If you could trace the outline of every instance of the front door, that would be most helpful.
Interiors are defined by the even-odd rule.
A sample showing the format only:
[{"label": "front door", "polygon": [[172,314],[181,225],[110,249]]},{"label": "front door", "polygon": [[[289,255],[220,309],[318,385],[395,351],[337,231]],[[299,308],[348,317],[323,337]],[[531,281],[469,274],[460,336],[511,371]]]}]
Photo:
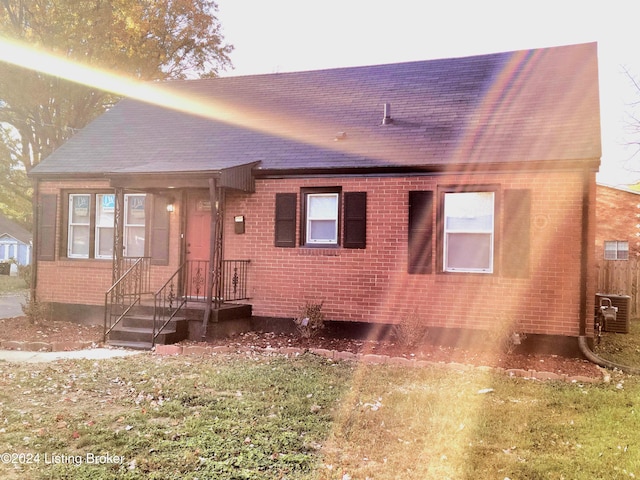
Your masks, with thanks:
[{"label": "front door", "polygon": [[208,268],[210,251],[211,205],[208,192],[204,191],[200,193],[192,193],[188,196],[187,205],[186,244],[187,276],[187,289],[189,297],[194,300],[206,300],[206,295],[208,279]]}]

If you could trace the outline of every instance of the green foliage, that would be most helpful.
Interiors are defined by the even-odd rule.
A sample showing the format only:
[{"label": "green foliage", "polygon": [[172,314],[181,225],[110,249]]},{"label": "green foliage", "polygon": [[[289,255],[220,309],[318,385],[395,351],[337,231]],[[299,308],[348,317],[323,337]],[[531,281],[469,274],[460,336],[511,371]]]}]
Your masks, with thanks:
[{"label": "green foliage", "polygon": [[254,354],[164,358],[145,353],[124,359],[51,362],[43,364],[0,364],[2,427],[0,451],[7,453],[86,455],[90,453],[122,456],[122,462],[109,464],[0,464],[0,477],[10,479],[116,478],[133,479],[226,478],[263,479],[358,479],[529,478],[590,480],[596,478],[634,478],[640,474],[640,420],[637,410],[640,387],[639,379],[612,372],[612,382],[595,384],[529,381],[487,371],[436,366],[416,368],[331,362],[309,354],[294,358]]},{"label": "green foliage", "polygon": [[[254,357],[164,358],[143,355],[127,361],[75,361],[10,370],[0,364],[0,378],[11,385],[0,394],[3,405],[3,434],[0,445],[4,451],[37,453],[56,452],[68,455],[107,454],[122,456],[123,462],[106,465],[66,465],[26,464],[16,471],[12,465],[0,464],[2,478],[86,478],[174,479],[216,478],[271,479],[275,478],[310,479],[318,467],[321,446],[331,427],[332,413],[349,382],[352,370],[349,365],[333,365],[322,359],[309,355],[293,360],[280,357]],[[14,397],[29,388],[29,396]]]},{"label": "green foliage", "polygon": [[18,276],[25,284],[27,289],[31,287],[32,279],[32,266],[30,265],[18,265]]},{"label": "green foliage", "polygon": [[304,306],[301,307],[298,316],[293,320],[301,337],[306,338],[313,338],[324,329],[324,315],[322,312],[323,302],[318,303],[307,301]]},{"label": "green foliage", "polygon": [[595,346],[594,350],[596,354],[605,359],[621,365],[640,368],[640,319],[632,319],[629,323],[629,333],[625,334],[624,333],[604,332],[600,344]]},{"label": "green foliage", "polygon": [[3,275],[0,275],[0,294],[16,293],[25,292],[27,285],[24,280],[20,277],[16,277]]},{"label": "green foliage", "polygon": [[[150,81],[179,78],[216,76],[219,70],[230,66],[229,55],[234,47],[224,43],[220,24],[216,16],[217,6],[213,0],[202,0],[191,2],[168,0],[133,2],[126,0],[87,1],[79,0],[9,0],[0,3],[0,30],[4,38],[28,45],[34,49],[137,80]],[[25,174],[89,122],[102,113],[117,100],[112,94],[83,83],[87,80],[79,77],[75,83],[0,61],[0,174],[0,210],[15,218],[26,220],[31,212],[24,204],[30,196],[29,185],[24,183]]]}]

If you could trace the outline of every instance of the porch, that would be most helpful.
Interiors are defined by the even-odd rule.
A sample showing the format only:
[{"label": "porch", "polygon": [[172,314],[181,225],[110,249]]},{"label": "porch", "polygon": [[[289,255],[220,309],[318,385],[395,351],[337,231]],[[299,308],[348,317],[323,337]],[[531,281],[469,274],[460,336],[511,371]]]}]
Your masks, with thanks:
[{"label": "porch", "polygon": [[157,344],[175,343],[189,338],[190,323],[199,322],[199,337],[206,338],[208,324],[240,319],[251,316],[251,306],[244,301],[249,300],[247,282],[250,260],[223,260],[219,268],[210,269],[208,260],[185,261],[161,287],[155,290],[151,288],[151,262],[149,257],[122,257],[120,267],[122,274],[105,294],[104,321],[104,341],[110,345],[142,349],[150,349]]}]

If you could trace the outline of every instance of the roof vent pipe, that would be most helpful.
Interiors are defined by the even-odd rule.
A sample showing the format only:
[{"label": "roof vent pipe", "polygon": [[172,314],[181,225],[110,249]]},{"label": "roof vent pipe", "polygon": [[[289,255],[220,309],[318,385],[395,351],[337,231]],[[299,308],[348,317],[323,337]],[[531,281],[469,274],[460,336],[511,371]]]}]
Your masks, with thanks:
[{"label": "roof vent pipe", "polygon": [[384,115],[382,123],[384,125],[390,124],[394,121],[391,117],[391,104],[389,103],[385,103],[384,106]]}]

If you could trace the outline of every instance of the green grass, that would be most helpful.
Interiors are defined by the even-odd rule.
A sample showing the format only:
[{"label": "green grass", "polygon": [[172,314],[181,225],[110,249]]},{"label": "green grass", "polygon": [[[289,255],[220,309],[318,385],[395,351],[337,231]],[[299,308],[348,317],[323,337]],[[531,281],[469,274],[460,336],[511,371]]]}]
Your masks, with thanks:
[{"label": "green grass", "polygon": [[595,353],[607,360],[623,365],[640,368],[640,319],[631,319],[629,323],[629,333],[625,334],[621,333],[604,332],[600,343],[595,349]]},{"label": "green grass", "polygon": [[26,292],[27,286],[25,282],[22,278],[4,275],[0,275],[0,295],[4,294],[13,293],[17,293]]},{"label": "green grass", "polygon": [[[640,382],[635,378],[613,372],[613,382],[594,385],[527,381],[477,369],[459,371],[445,366],[419,369],[331,362],[308,354],[292,359],[265,356],[161,357],[145,354],[131,358],[96,361],[69,361],[46,364],[0,364],[0,452],[29,455],[30,464],[0,464],[0,478],[59,479],[74,478],[173,479],[412,479],[616,479],[640,476]],[[108,455],[122,457],[122,462],[99,465],[85,464],[87,456]],[[52,464],[53,459],[76,459],[82,459],[82,465]]]}]

